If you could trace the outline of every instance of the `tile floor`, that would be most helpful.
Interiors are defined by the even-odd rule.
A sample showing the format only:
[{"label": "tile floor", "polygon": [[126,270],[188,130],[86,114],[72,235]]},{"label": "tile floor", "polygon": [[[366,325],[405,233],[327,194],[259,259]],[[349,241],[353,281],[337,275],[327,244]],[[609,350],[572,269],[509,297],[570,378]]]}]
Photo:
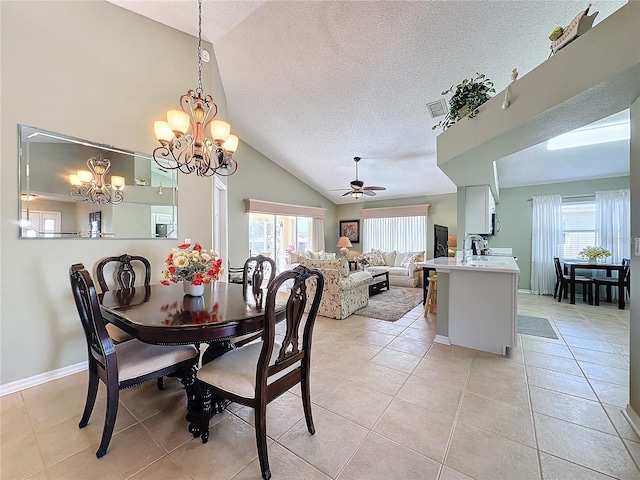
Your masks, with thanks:
[{"label": "tile floor", "polygon": [[[628,400],[629,313],[606,305],[597,307],[554,302],[553,298],[519,294],[519,312],[525,315],[549,317],[560,339],[555,340],[519,334],[519,346],[506,358],[463,348],[433,344],[436,317],[423,318],[421,305],[394,323],[352,316],[342,322],[319,317],[314,334],[312,386],[316,435],[307,434],[298,389],[288,392],[270,405],[267,423],[270,440],[269,454],[273,479],[441,479],[640,479],[640,441],[620,412]],[[1,479],[235,479],[260,479],[251,410],[234,404],[212,420],[211,437],[207,445],[189,435],[184,418],[186,402],[178,381],[170,378],[161,392],[151,383],[122,392],[116,430],[107,455],[98,461],[95,456],[104,417],[104,388],[89,426],[81,431],[77,426],[85,399],[86,374],[77,374],[1,398]]]}]

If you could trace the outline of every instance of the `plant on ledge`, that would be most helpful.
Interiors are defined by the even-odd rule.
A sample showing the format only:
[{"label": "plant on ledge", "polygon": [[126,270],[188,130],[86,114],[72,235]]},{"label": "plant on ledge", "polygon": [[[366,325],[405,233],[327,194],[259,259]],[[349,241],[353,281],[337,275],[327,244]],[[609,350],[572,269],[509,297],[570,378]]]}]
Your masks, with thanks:
[{"label": "plant on ledge", "polygon": [[464,79],[460,84],[452,86],[446,91],[442,92],[442,96],[452,92],[453,95],[449,101],[449,111],[444,119],[431,128],[434,130],[439,127],[445,130],[466,116],[473,119],[478,113],[478,107],[490,99],[489,93],[495,93],[494,84],[484,74],[476,73],[476,77],[471,79]]},{"label": "plant on ledge", "polygon": [[595,247],[587,246],[581,250],[578,254],[582,258],[586,258],[591,261],[594,261],[600,258],[605,258],[611,256],[611,253],[606,249],[602,247]]}]

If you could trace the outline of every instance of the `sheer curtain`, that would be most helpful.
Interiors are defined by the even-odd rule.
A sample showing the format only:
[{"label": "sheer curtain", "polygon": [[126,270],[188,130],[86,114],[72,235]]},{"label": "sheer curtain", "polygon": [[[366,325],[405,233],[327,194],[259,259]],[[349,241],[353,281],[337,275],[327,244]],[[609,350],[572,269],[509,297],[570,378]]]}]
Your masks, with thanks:
[{"label": "sheer curtain", "polygon": [[389,217],[379,218],[365,218],[363,225],[363,252],[369,252],[373,248],[383,251],[418,252],[425,251],[426,241],[426,216],[421,215],[419,216]]},{"label": "sheer curtain", "polygon": [[313,218],[312,224],[311,235],[311,240],[310,244],[312,252],[317,252],[325,249],[324,224],[324,218]]},{"label": "sheer curtain", "polygon": [[531,284],[531,293],[536,294],[553,294],[556,280],[555,268],[553,258],[559,255],[559,247],[561,243],[562,221],[562,198],[558,195],[533,197],[532,247]]},{"label": "sheer curtain", "polygon": [[603,191],[595,193],[596,215],[596,239],[597,245],[605,248],[611,252],[611,256],[605,261],[613,263],[621,263],[623,258],[630,258],[631,249],[630,244],[631,240],[630,223],[630,189],[625,190]]}]

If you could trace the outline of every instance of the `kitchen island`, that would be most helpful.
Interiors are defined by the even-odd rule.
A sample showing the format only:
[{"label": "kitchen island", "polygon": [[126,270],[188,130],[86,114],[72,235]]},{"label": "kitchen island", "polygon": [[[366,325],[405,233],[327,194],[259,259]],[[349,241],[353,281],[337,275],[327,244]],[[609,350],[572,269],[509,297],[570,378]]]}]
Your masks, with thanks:
[{"label": "kitchen island", "polygon": [[517,339],[516,330],[518,277],[520,271],[513,257],[471,256],[464,262],[458,258],[442,257],[420,263],[420,265],[436,269],[438,276],[438,305],[436,342],[457,345],[493,353],[506,355],[508,347],[515,347]]}]

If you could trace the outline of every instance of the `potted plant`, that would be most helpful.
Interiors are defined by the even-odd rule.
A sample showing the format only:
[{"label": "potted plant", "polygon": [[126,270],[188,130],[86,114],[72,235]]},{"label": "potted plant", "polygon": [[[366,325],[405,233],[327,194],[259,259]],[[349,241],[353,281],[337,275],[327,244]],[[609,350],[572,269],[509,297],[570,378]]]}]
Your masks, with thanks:
[{"label": "potted plant", "polygon": [[445,118],[432,128],[432,131],[439,127],[445,130],[466,116],[473,119],[478,113],[478,107],[491,98],[490,93],[495,93],[494,84],[484,74],[476,73],[476,77],[471,79],[464,79],[460,84],[451,86],[447,91],[442,92],[442,96],[452,92],[453,95],[449,101],[449,105],[450,109]]},{"label": "potted plant", "polygon": [[611,253],[606,249],[602,247],[595,247],[587,246],[580,251],[578,255],[582,258],[586,258],[589,263],[596,263],[598,259],[610,257]]}]

